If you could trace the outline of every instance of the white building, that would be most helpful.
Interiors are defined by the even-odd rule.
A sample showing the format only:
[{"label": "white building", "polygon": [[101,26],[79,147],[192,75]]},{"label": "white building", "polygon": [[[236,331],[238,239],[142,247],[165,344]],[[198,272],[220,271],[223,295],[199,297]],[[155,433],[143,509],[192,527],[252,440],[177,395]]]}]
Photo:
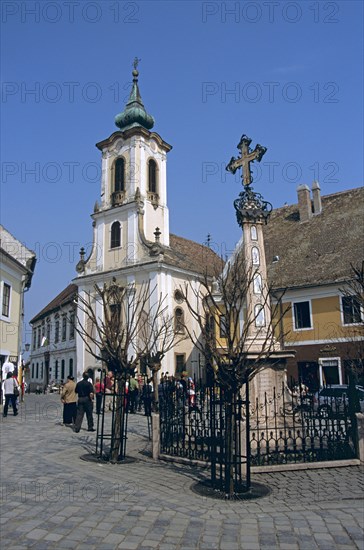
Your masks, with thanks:
[{"label": "white building", "polygon": [[30,391],[34,391],[38,387],[43,390],[50,383],[60,383],[66,380],[68,375],[76,376],[76,345],[75,322],[75,299],[77,292],[77,286],[71,283],[30,321],[32,328],[32,338],[30,362]]},{"label": "white building", "polygon": [[1,261],[0,280],[0,301],[1,305],[0,316],[0,329],[1,333],[0,354],[1,368],[5,362],[10,361],[16,367],[20,361],[24,346],[23,337],[24,299],[24,293],[29,290],[31,284],[36,262],[36,257],[35,253],[27,248],[2,226],[0,224],[0,257]]},{"label": "white building", "polygon": [[[138,70],[133,70],[133,86],[125,111],[116,116],[115,122],[119,129],[106,139],[96,144],[102,155],[101,202],[95,204],[93,218],[93,249],[86,259],[83,250],[77,268],[78,276],[74,281],[81,296],[92,293],[95,284],[101,285],[115,278],[122,285],[134,284],[139,285],[149,281],[157,293],[167,297],[168,313],[178,319],[188,315],[184,305],[179,298],[178,288],[188,280],[194,286],[204,273],[213,275],[216,267],[221,265],[221,260],[210,248],[171,234],[169,228],[169,214],[167,200],[167,154],[172,147],[156,133],[151,131],[155,121],[145,110],[138,88]],[[186,339],[165,355],[161,369],[172,374],[186,369],[191,373],[199,374],[199,358],[190,341]],[[77,374],[90,367],[95,368],[101,367],[86,350],[82,340],[78,335],[77,342]],[[81,316],[80,321],[86,325],[86,319]]]}]

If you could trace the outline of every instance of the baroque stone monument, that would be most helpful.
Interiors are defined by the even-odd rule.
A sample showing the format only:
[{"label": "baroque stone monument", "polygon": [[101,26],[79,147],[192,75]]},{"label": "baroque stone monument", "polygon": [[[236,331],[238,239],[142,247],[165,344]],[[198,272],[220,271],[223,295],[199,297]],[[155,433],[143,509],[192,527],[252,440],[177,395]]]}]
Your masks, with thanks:
[{"label": "baroque stone monument", "polygon": [[[273,387],[280,394],[282,387],[286,387],[286,367],[287,359],[294,356],[294,352],[283,350],[273,331],[271,308],[268,296],[269,289],[265,254],[263,228],[264,224],[268,223],[272,207],[270,203],[264,200],[260,193],[254,192],[252,185],[251,163],[255,161],[260,162],[267,149],[258,143],[253,151],[250,147],[251,139],[243,134],[237,147],[240,151],[240,156],[236,158],[232,157],[226,169],[233,174],[241,167],[241,173],[243,189],[234,203],[238,223],[242,230],[243,234],[238,246],[244,257],[246,269],[250,272],[248,289],[246,299],[246,318],[254,321],[249,323],[245,345],[247,359],[251,358],[252,362],[258,357],[262,359],[263,367],[251,381],[250,386],[250,400],[254,410],[257,398],[260,405],[264,404],[266,394],[269,401],[273,395]],[[264,414],[269,411],[265,406]]]}]

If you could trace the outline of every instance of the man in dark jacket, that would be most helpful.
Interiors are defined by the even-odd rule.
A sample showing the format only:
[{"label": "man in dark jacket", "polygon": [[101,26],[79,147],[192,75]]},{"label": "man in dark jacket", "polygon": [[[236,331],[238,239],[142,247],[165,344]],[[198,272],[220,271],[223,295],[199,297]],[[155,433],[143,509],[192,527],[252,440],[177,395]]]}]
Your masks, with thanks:
[{"label": "man in dark jacket", "polygon": [[77,434],[79,432],[83,421],[84,415],[86,412],[86,416],[88,425],[88,431],[91,432],[95,431],[93,425],[93,405],[94,389],[92,384],[88,381],[89,375],[86,371],[83,375],[83,379],[79,382],[76,385],[75,391],[78,396],[77,414],[75,424],[74,430]]}]

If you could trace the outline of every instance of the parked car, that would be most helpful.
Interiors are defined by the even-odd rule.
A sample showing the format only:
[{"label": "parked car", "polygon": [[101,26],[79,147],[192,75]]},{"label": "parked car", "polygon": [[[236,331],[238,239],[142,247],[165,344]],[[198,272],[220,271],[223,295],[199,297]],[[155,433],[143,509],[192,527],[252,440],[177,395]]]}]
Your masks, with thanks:
[{"label": "parked car", "polygon": [[[349,385],[331,385],[322,388],[317,392],[313,396],[314,409],[323,417],[327,417],[344,414],[349,408]],[[356,396],[354,396],[354,407],[358,409],[357,412],[364,412],[364,388],[361,386],[355,386],[356,392]]]}]

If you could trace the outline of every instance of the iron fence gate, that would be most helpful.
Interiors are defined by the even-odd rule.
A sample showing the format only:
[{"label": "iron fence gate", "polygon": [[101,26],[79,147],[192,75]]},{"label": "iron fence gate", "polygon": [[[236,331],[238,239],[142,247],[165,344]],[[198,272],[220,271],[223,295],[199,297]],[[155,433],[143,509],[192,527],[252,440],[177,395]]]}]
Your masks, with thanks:
[{"label": "iron fence gate", "polygon": [[236,493],[249,489],[250,481],[249,461],[246,460],[246,444],[247,440],[244,434],[248,426],[246,401],[242,397],[241,393],[234,394],[225,392],[217,385],[205,385],[193,383],[193,390],[174,382],[167,382],[160,385],[159,395],[160,417],[161,453],[175,457],[186,458],[190,460],[209,462],[211,466],[211,482],[213,487],[226,493],[230,493],[229,487],[233,486]]}]

